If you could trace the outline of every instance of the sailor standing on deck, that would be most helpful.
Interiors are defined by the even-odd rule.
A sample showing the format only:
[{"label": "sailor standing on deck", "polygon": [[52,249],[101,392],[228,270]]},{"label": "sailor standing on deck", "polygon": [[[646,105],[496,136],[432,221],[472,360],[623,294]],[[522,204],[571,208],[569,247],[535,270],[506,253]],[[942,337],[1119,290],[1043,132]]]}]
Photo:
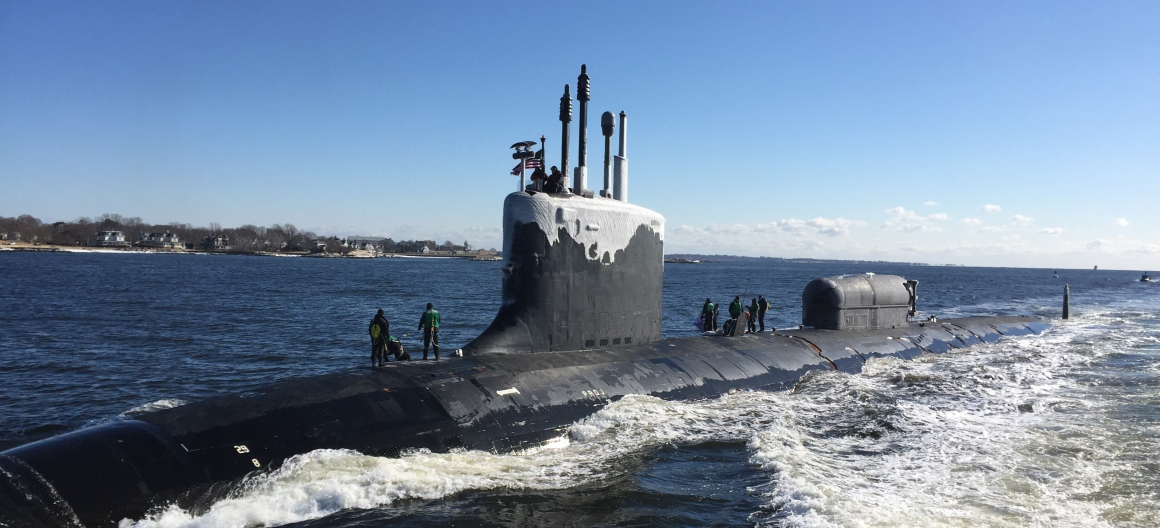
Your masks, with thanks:
[{"label": "sailor standing on deck", "polygon": [[717,318],[718,310],[716,305],[707,297],[702,309],[703,327],[704,331],[717,331]]},{"label": "sailor standing on deck", "polygon": [[387,362],[387,354],[386,350],[389,337],[389,322],[385,317],[382,309],[379,309],[369,325],[369,332],[372,339],[372,366],[381,366]]},{"label": "sailor standing on deck", "polygon": [[767,311],[769,307],[769,303],[763,296],[759,295],[758,300],[758,319],[760,327],[760,332],[764,332],[764,318]]},{"label": "sailor standing on deck", "polygon": [[427,309],[422,315],[419,324],[419,329],[423,331],[423,340],[424,344],[423,351],[423,360],[428,359],[428,348],[433,345],[434,353],[434,359],[438,361],[439,353],[438,332],[440,324],[440,315],[438,311],[434,309],[432,303],[427,303]]},{"label": "sailor standing on deck", "polygon": [[751,304],[748,308],[749,315],[747,320],[748,333],[757,333],[757,320],[759,309],[757,298],[751,298]]}]

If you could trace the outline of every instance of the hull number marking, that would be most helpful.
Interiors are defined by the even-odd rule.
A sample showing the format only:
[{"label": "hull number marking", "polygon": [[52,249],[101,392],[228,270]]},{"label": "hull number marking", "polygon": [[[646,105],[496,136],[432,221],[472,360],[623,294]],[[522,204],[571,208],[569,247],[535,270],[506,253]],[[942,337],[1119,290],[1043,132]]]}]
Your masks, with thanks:
[{"label": "hull number marking", "polygon": [[251,461],[255,467],[261,467],[261,466],[259,462],[257,458],[251,460]]},{"label": "hull number marking", "polygon": [[240,445],[238,446],[234,446],[235,449],[237,453],[242,454],[248,453],[249,451],[248,447],[244,445]]},{"label": "hull number marking", "polygon": [[512,388],[500,390],[497,391],[497,395],[501,396],[505,396],[513,394],[521,394],[516,388],[512,387]]}]

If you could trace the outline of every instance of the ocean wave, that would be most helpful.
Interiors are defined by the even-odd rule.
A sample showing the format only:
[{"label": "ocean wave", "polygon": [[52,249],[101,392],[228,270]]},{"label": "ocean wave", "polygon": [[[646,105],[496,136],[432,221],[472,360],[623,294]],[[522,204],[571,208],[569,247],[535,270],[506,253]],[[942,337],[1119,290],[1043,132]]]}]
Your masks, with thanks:
[{"label": "ocean wave", "polygon": [[160,410],[173,408],[188,404],[187,400],[172,398],[162,399],[136,406],[120,414],[119,416],[125,418]]},{"label": "ocean wave", "polygon": [[[1123,459],[1125,439],[1151,445],[1134,447],[1142,453],[1160,446],[1145,429],[1110,435],[1107,411],[1080,374],[1103,358],[1124,350],[1125,344],[1155,338],[1156,329],[1121,320],[1117,331],[1108,331],[1107,323],[1120,320],[1114,312],[1094,312],[1042,336],[999,343],[911,362],[872,361],[861,376],[844,376],[826,372],[810,379],[810,387],[786,396],[783,418],[752,438],[753,461],[770,472],[773,482],[762,524],[781,526],[1105,526],[1122,523],[1146,525],[1155,520],[1155,499],[1126,508],[1117,495],[1138,493],[1114,486],[1113,474],[1133,472],[1134,464]],[[866,434],[878,421],[885,434]]]}]

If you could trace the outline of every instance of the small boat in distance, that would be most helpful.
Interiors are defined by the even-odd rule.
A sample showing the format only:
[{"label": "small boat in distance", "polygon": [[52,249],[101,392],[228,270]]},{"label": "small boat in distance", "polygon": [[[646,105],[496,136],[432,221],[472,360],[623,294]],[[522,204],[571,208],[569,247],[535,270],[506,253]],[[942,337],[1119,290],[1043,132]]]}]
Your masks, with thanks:
[{"label": "small boat in distance", "polygon": [[1148,272],[1144,272],[1140,280],[1140,282],[1151,282],[1151,280],[1150,276]]},{"label": "small boat in distance", "polygon": [[1058,273],[1058,271],[1055,271],[1053,274],[1053,278],[1059,278]]}]

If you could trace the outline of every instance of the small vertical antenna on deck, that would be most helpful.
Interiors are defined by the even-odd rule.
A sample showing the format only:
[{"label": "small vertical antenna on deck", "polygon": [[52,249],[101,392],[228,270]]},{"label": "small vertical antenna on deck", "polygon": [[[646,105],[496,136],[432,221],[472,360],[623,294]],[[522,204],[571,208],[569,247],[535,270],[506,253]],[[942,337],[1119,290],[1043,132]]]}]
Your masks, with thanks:
[{"label": "small vertical antenna on deck", "polygon": [[1062,319],[1069,319],[1069,285],[1065,284],[1064,294],[1063,298],[1063,302]]}]

